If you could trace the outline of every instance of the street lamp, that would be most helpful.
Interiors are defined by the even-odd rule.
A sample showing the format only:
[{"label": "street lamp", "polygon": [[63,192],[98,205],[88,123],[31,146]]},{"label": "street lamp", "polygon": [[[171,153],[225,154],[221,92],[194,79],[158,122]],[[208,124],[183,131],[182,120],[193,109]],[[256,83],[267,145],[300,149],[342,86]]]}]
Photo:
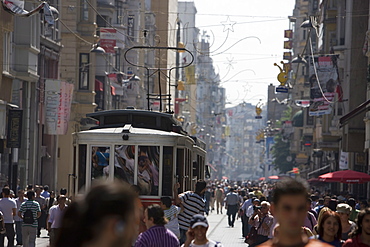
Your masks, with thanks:
[{"label": "street lamp", "polygon": [[92,49],[91,48],[90,53],[105,54],[105,50],[97,44],[93,44]]}]

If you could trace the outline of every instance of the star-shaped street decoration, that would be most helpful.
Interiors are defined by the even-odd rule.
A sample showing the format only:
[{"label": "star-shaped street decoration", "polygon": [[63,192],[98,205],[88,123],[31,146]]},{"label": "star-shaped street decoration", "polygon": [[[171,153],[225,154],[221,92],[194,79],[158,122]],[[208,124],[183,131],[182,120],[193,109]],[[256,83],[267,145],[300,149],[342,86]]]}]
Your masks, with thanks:
[{"label": "star-shaped street decoration", "polygon": [[233,64],[235,64],[237,63],[233,61],[234,59],[235,58],[230,56],[230,58],[228,57],[226,58],[228,62],[224,64],[227,64],[227,69],[229,70],[230,69],[234,69]]},{"label": "star-shaped street decoration", "polygon": [[222,22],[221,22],[224,27],[223,32],[227,31],[231,30],[230,31],[234,32],[233,25],[237,24],[236,23],[236,22],[230,20],[229,16],[228,16],[226,21]]}]

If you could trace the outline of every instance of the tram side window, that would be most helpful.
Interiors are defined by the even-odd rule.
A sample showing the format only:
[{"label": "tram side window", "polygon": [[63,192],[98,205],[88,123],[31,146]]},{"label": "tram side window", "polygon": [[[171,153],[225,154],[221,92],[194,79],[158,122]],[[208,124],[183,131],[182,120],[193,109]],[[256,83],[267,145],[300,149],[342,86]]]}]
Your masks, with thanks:
[{"label": "tram side window", "polygon": [[163,163],[162,176],[162,196],[172,196],[173,174],[173,148],[171,147],[164,147],[163,150]]},{"label": "tram side window", "polygon": [[130,184],[134,184],[134,179],[135,157],[135,146],[133,145],[116,145],[115,148],[115,154],[114,177]]},{"label": "tram side window", "polygon": [[86,159],[87,149],[87,145],[79,145],[79,149],[78,168],[78,191],[80,191],[86,184],[86,165],[87,167]]},{"label": "tram side window", "polygon": [[177,153],[176,170],[176,175],[177,179],[180,184],[179,192],[180,191],[185,191],[184,186],[185,186],[184,183],[184,149],[177,149]]},{"label": "tram side window", "polygon": [[92,149],[92,157],[91,162],[92,160],[91,175],[91,179],[106,178],[109,176],[109,165],[110,151],[109,147],[101,146],[93,146]]},{"label": "tram side window", "polygon": [[160,150],[159,146],[139,146],[138,151],[138,165],[137,184],[141,190],[141,195],[158,195],[159,177],[159,166],[160,154],[159,150]]}]

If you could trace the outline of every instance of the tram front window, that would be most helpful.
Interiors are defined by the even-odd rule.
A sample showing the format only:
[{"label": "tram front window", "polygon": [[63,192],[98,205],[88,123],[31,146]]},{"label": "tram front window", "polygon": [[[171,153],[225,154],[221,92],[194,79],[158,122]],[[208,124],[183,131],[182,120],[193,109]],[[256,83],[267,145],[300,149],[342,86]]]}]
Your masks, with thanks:
[{"label": "tram front window", "polygon": [[134,184],[134,178],[135,156],[135,146],[133,145],[119,145],[115,146],[115,157],[114,174],[115,178],[122,180],[130,184]]},{"label": "tram front window", "polygon": [[91,177],[92,179],[105,178],[109,177],[109,165],[110,151],[109,147],[99,146],[93,146],[92,149],[92,158]]},{"label": "tram front window", "polygon": [[141,190],[141,195],[158,195],[159,177],[159,146],[139,146],[138,153],[138,165],[137,184]]}]

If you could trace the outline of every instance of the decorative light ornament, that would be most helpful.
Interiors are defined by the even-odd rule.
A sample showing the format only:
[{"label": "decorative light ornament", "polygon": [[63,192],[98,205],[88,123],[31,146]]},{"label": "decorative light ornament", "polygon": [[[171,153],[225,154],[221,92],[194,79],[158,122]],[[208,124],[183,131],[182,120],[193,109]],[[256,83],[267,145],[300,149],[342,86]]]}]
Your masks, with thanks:
[{"label": "decorative light ornament", "polygon": [[288,64],[287,64],[282,61],[281,62],[281,63],[284,66],[280,67],[278,64],[274,63],[274,66],[276,66],[280,69],[280,73],[278,74],[277,79],[280,83],[280,85],[276,88],[276,92],[285,93],[289,92],[288,91],[288,88],[285,86],[288,79]]}]

